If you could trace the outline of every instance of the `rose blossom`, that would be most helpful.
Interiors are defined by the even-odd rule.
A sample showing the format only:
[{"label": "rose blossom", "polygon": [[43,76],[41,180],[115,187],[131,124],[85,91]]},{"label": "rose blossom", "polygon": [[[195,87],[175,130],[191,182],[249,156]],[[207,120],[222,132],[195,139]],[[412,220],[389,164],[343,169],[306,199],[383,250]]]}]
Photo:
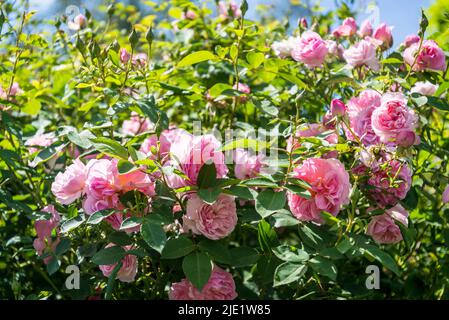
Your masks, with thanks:
[{"label": "rose blossom", "polygon": [[192,135],[183,129],[175,128],[170,128],[172,129],[165,130],[160,134],[159,141],[159,150],[157,149],[158,145],[158,140],[157,135],[153,135],[146,139],[142,144],[140,150],[148,156],[153,159],[157,159],[157,154],[153,155],[151,151],[152,147],[157,150],[159,154],[163,160],[168,160],[171,146],[174,143],[178,143],[184,141],[190,141],[193,137]]},{"label": "rose blossom", "polygon": [[51,214],[51,216],[49,220],[36,220],[35,223],[35,228],[38,238],[45,239],[43,238],[49,239],[51,238],[51,234],[54,229],[59,225],[60,220],[60,216],[58,212],[56,210],[53,205],[48,205],[41,210],[42,212],[46,212]]},{"label": "rose blossom", "polygon": [[300,62],[304,63],[307,67],[311,68],[318,67],[322,66],[328,51],[326,43],[318,34],[312,31],[305,31],[301,36],[298,43],[294,48],[291,53],[293,59]]},{"label": "rose blossom", "polygon": [[131,54],[124,48],[121,48],[119,53],[120,55],[120,60],[123,64],[127,64],[131,58]]},{"label": "rose blossom", "polygon": [[[413,66],[413,71],[434,70],[439,70],[444,71],[446,68],[446,64],[445,55],[442,49],[438,45],[435,41],[431,40],[427,40],[423,42],[421,50],[417,56],[416,55],[417,52],[419,47],[419,43],[414,43],[404,50],[403,55],[404,60],[409,66]],[[413,64],[415,60],[415,55],[416,57],[416,61],[414,65]]]},{"label": "rose blossom", "polygon": [[79,198],[80,198],[84,190],[87,177],[87,172],[86,167],[79,159],[75,159],[72,165],[67,167],[64,173],[58,173],[51,187],[52,192],[55,196],[58,202],[66,205],[70,204]]},{"label": "rose blossom", "polygon": [[343,164],[337,159],[331,159],[309,158],[303,162],[301,166],[294,168],[293,173],[293,177],[306,181],[311,185],[310,193],[312,198],[307,199],[290,191],[287,192],[288,204],[293,215],[299,220],[304,221],[312,221],[319,224],[323,222],[320,212],[324,211],[328,212],[335,216],[338,214],[342,205],[349,203],[349,197],[350,185],[349,176],[345,169]]},{"label": "rose blossom", "polygon": [[370,20],[368,19],[367,19],[363,21],[358,32],[358,35],[362,38],[369,37],[371,36],[373,32],[373,28]]},{"label": "rose blossom", "polygon": [[[122,265],[115,278],[123,282],[133,282],[137,273],[138,266],[137,263],[137,257],[131,254],[127,254],[121,261]],[[113,271],[117,264],[110,265],[100,265],[99,267],[105,277],[110,277]],[[132,249],[132,246],[126,246],[122,248],[128,251]],[[113,243],[109,243],[106,247],[107,248],[115,246]]]},{"label": "rose blossom", "polygon": [[281,41],[277,41],[273,43],[271,47],[273,50],[276,56],[280,58],[286,58],[291,56],[292,51],[298,43],[299,43],[300,39],[299,37],[290,37],[286,39]]},{"label": "rose blossom", "polygon": [[231,274],[214,265],[211,276],[201,292],[193,286],[193,285],[188,279],[183,279],[179,282],[172,284],[169,290],[169,299],[172,300],[234,300],[237,296],[237,294],[234,281]]},{"label": "rose blossom", "polygon": [[241,179],[248,179],[256,177],[261,171],[264,165],[263,161],[264,157],[262,154],[256,155],[251,155],[250,152],[243,149],[236,149],[234,154],[235,168],[234,170],[236,178]]},{"label": "rose blossom", "polygon": [[376,46],[367,40],[362,40],[357,43],[353,45],[348,49],[344,51],[343,56],[346,61],[350,66],[355,67],[359,67],[365,65],[375,71],[378,71],[380,67],[380,64],[376,56]]},{"label": "rose blossom", "polygon": [[81,14],[79,14],[72,20],[74,21],[69,21],[68,24],[69,29],[74,30],[72,31],[77,31],[84,27],[86,23],[87,20],[85,16]]},{"label": "rose blossom", "polygon": [[419,93],[426,96],[433,96],[437,90],[438,88],[438,86],[431,83],[432,82],[426,81],[419,81],[414,84],[410,91],[412,93]]},{"label": "rose blossom", "polygon": [[364,145],[370,145],[378,143],[379,139],[372,129],[371,122],[371,117],[374,110],[380,106],[381,102],[381,95],[373,90],[364,90],[356,97],[350,99],[347,104],[347,114],[349,118],[349,123],[352,133],[348,128],[344,127],[346,135],[349,140],[355,140],[353,133],[361,140]]},{"label": "rose blossom", "polygon": [[392,244],[400,242],[403,238],[399,227],[395,221],[397,221],[407,227],[408,223],[408,219],[409,213],[399,204],[385,211],[385,213],[381,215],[374,216],[368,224],[366,233],[372,237],[377,243],[384,244]]},{"label": "rose blossom", "polygon": [[185,18],[186,19],[193,20],[197,18],[197,13],[196,15],[195,11],[189,9],[189,11],[188,9],[184,16]]},{"label": "rose blossom", "polygon": [[146,118],[141,118],[136,112],[132,112],[131,114],[131,118],[128,120],[123,121],[122,130],[123,133],[127,135],[134,135],[147,131],[151,126],[151,122]]},{"label": "rose blossom", "polygon": [[416,35],[412,34],[413,35],[408,35],[405,40],[403,44],[406,48],[410,47],[412,44],[419,43],[420,41],[420,37]]},{"label": "rose blossom", "polygon": [[389,144],[403,145],[404,143],[403,139],[410,136],[414,137],[411,145],[418,141],[414,132],[417,125],[418,118],[414,111],[407,106],[407,100],[403,94],[399,93],[387,93],[382,96],[380,107],[375,109],[372,114],[371,123],[373,130],[380,140],[382,142]]},{"label": "rose blossom", "polygon": [[330,111],[333,117],[339,116],[343,116],[346,112],[346,106],[341,100],[337,99],[333,99],[331,102]]},{"label": "rose blossom", "polygon": [[339,37],[343,36],[347,37],[351,36],[355,34],[357,30],[357,25],[355,19],[352,17],[350,17],[345,19],[341,25],[334,31],[333,30],[333,35],[338,38]]},{"label": "rose blossom", "polygon": [[56,140],[53,133],[47,133],[45,134],[39,134],[32,137],[28,139],[25,143],[26,146],[28,146],[28,152],[32,154],[40,150],[39,149],[35,147],[46,147],[52,145]]},{"label": "rose blossom", "polygon": [[383,23],[382,24],[378,26],[374,32],[373,37],[374,38],[382,42],[382,47],[383,49],[387,49],[391,47],[393,43],[393,39],[391,29],[392,28]]},{"label": "rose blossom", "polygon": [[222,178],[226,176],[228,169],[225,163],[225,158],[222,152],[217,151],[221,146],[220,142],[211,134],[205,134],[207,135],[195,136],[184,136],[182,140],[172,143],[170,150],[173,160],[170,160],[168,164],[174,165],[187,176],[187,180],[175,174],[167,176],[170,187],[175,188],[191,185],[196,185],[199,172],[203,165],[210,162],[214,162],[217,172],[217,178]]},{"label": "rose blossom", "polygon": [[242,83],[238,82],[240,83],[234,85],[233,88],[233,89],[238,91],[242,93],[242,94],[239,98],[240,102],[244,103],[245,102],[249,99],[248,95],[249,95],[251,91],[249,86],[246,84]]},{"label": "rose blossom", "polygon": [[195,234],[201,234],[212,240],[217,240],[228,236],[234,229],[237,223],[237,218],[235,200],[232,196],[221,194],[212,205],[206,203],[196,195],[194,195],[187,201],[186,215],[183,216],[183,227],[186,232],[191,231]]},{"label": "rose blossom", "polygon": [[339,59],[343,59],[343,55],[344,49],[342,45],[333,40],[325,40],[326,45],[328,49],[328,59],[336,58]]},{"label": "rose blossom", "polygon": [[442,199],[443,203],[449,203],[449,184],[445,189],[442,195]]},{"label": "rose blossom", "polygon": [[369,189],[369,196],[376,202],[379,207],[393,206],[405,198],[411,186],[412,180],[412,172],[407,164],[394,159],[392,160],[388,160],[381,163],[370,173],[368,181]]},{"label": "rose blossom", "polygon": [[113,195],[119,189],[116,185],[116,176],[117,170],[116,163],[110,160],[106,159],[91,159],[86,166],[87,177],[86,182],[86,192],[89,196],[93,196],[99,199],[104,197]]},{"label": "rose blossom", "polygon": [[231,0],[227,5],[225,1],[220,1],[218,4],[218,9],[219,13],[222,18],[228,18],[229,16],[229,11],[231,12],[232,16],[232,17],[236,18],[240,17],[242,13],[239,7],[236,2],[232,1]]}]

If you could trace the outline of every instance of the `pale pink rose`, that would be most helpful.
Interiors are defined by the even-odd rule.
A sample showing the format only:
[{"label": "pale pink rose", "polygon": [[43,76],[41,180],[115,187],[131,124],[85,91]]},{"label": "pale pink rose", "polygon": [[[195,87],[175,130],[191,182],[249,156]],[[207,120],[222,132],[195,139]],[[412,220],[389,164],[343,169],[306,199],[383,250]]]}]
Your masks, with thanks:
[{"label": "pale pink rose", "polygon": [[201,234],[212,240],[216,240],[221,239],[229,235],[234,229],[237,223],[237,217],[235,200],[232,196],[221,194],[212,205],[206,203],[196,195],[194,195],[187,201],[186,215],[183,216],[183,228],[185,232],[192,231],[193,234]]},{"label": "pale pink rose", "polygon": [[132,63],[134,66],[141,67],[145,67],[147,63],[148,59],[148,58],[147,54],[143,53],[138,53],[134,55],[133,55],[132,59]]},{"label": "pale pink rose", "polygon": [[189,11],[188,9],[184,16],[185,18],[186,19],[193,20],[197,18],[197,13],[196,15],[195,11],[189,9]]},{"label": "pale pink rose", "polygon": [[299,37],[290,37],[284,40],[274,42],[271,47],[273,50],[276,56],[280,58],[286,58],[291,57],[291,53],[297,44],[299,43],[300,39]]},{"label": "pale pink rose", "polygon": [[410,91],[412,93],[419,93],[422,95],[429,96],[433,96],[437,90],[438,88],[438,86],[431,83],[432,82],[426,81],[419,81],[414,84]]},{"label": "pale pink rose", "polygon": [[[413,66],[414,71],[433,70],[439,70],[444,71],[446,68],[446,60],[445,55],[443,51],[434,40],[427,40],[423,42],[421,50],[417,55],[419,45],[418,43],[414,43],[404,50],[403,55],[404,60],[409,66]],[[417,53],[416,63],[413,65],[415,58]]]},{"label": "pale pink rose", "polygon": [[86,214],[90,215],[96,212],[108,209],[117,209],[122,208],[122,205],[121,205],[117,194],[114,194],[110,196],[105,196],[101,198],[98,198],[92,195],[87,195],[87,196],[83,201],[83,208]]},{"label": "pale pink rose", "polygon": [[[126,282],[128,283],[133,282],[137,273],[138,268],[137,257],[131,254],[127,254],[121,261],[122,265],[115,278],[122,282]],[[100,265],[99,267],[105,277],[110,277],[113,271],[117,264],[110,265]],[[122,248],[128,251],[132,249],[132,246],[126,246]],[[106,247],[107,248],[115,246],[113,243],[109,243]]]},{"label": "pale pink rose", "polygon": [[304,29],[307,29],[308,27],[308,23],[306,18],[304,17],[300,17],[302,18],[299,18],[298,22],[298,26],[300,26]]},{"label": "pale pink rose", "polygon": [[[349,118],[349,124],[354,134],[361,140],[363,144],[368,146],[379,143],[379,139],[372,129],[371,122],[371,117],[374,110],[380,106],[381,102],[381,95],[373,90],[364,90],[356,97],[350,99],[347,104],[347,114]],[[348,128],[344,127],[346,135],[349,140],[355,140],[355,138]]]},{"label": "pale pink rose", "polygon": [[372,129],[379,138],[381,142],[388,144],[403,144],[402,138],[403,138],[415,132],[418,120],[417,116],[413,110],[407,106],[407,100],[403,94],[399,93],[387,93],[382,96],[380,107],[374,110],[371,119]]},{"label": "pale pink rose", "polygon": [[412,34],[407,36],[403,44],[404,47],[406,48],[410,47],[413,44],[421,42],[420,41],[420,37],[416,35]]},{"label": "pale pink rose", "polygon": [[359,29],[358,34],[361,38],[369,37],[372,36],[373,30],[373,28],[370,20],[368,19],[367,19],[363,21]]},{"label": "pale pink rose", "polygon": [[163,160],[168,160],[171,146],[174,143],[183,143],[181,142],[189,143],[193,137],[192,135],[183,129],[177,128],[173,128],[169,129],[162,132],[159,139],[159,150],[157,149],[158,143],[157,135],[153,135],[146,139],[142,144],[140,150],[152,159],[157,159],[157,155],[152,155],[151,150],[153,146]]},{"label": "pale pink rose", "polygon": [[[316,123],[311,123],[309,124],[305,124],[296,131],[294,145],[293,144],[293,137],[287,138],[287,151],[291,152],[297,149],[301,146],[301,138],[314,137],[328,131],[326,127],[320,124]],[[332,133],[324,139],[331,144],[336,144],[338,141],[338,137],[336,133]]]},{"label": "pale pink rose", "polygon": [[297,61],[304,63],[308,68],[321,67],[328,53],[328,48],[325,41],[316,33],[312,31],[305,31],[301,36],[297,44],[291,53],[292,58]]},{"label": "pale pink rose", "polygon": [[256,177],[260,173],[262,169],[265,165],[263,162],[264,156],[261,154],[256,155],[252,155],[249,151],[242,149],[236,149],[234,153],[234,158],[235,164],[234,171],[236,178],[241,179],[248,179]]},{"label": "pale pink rose", "polygon": [[19,84],[17,82],[13,82],[13,86],[12,84],[10,91],[10,96],[15,96],[23,94],[23,90],[21,89]]},{"label": "pale pink rose", "polygon": [[397,160],[390,160],[379,164],[376,169],[369,173],[368,185],[371,187],[368,190],[369,196],[376,201],[379,207],[393,206],[405,198],[411,186],[412,180],[412,172],[408,165]]},{"label": "pale pink rose", "polygon": [[122,130],[122,132],[126,135],[131,135],[133,136],[146,131],[152,127],[151,125],[152,123],[148,120],[150,119],[140,117],[136,112],[132,112],[131,116],[132,117],[128,120],[123,121]]},{"label": "pale pink rose", "polygon": [[207,163],[214,163],[217,171],[217,178],[222,178],[226,176],[228,169],[225,163],[225,158],[223,152],[216,151],[221,147],[221,143],[211,134],[199,136],[183,136],[182,140],[174,142],[171,145],[170,151],[173,160],[169,161],[169,165],[174,165],[182,172],[186,175],[187,179],[174,174],[167,177],[169,184],[172,188],[178,188],[186,186],[196,185],[199,172],[203,165]]},{"label": "pale pink rose", "polygon": [[384,23],[383,23],[377,27],[374,32],[373,37],[374,38],[380,41],[382,41],[382,47],[383,49],[387,49],[391,47],[393,43],[392,30],[392,28],[388,26]]},{"label": "pale pink rose", "polygon": [[449,203],[449,184],[445,189],[442,195],[442,199],[443,203]]},{"label": "pale pink rose", "polygon": [[333,30],[333,35],[338,38],[339,37],[343,37],[341,36],[348,37],[354,35],[357,31],[357,25],[355,19],[351,17],[345,19],[341,25],[334,31]]},{"label": "pale pink rose", "polygon": [[183,279],[179,282],[172,284],[169,291],[169,299],[172,300],[234,300],[237,296],[237,294],[234,281],[231,274],[216,266],[214,266],[210,279],[203,288],[201,292],[193,286],[191,282],[186,279]]},{"label": "pale pink rose", "polygon": [[50,239],[52,231],[58,227],[60,220],[60,216],[58,212],[56,210],[53,205],[49,205],[45,207],[40,211],[50,213],[51,215],[50,219],[46,220],[36,220],[35,223],[35,228],[37,236],[42,239],[47,238],[45,239]]},{"label": "pale pink rose", "polygon": [[399,227],[395,221],[397,221],[402,224],[406,227],[408,226],[408,219],[409,213],[399,204],[394,207],[387,210],[384,214],[380,215],[374,216],[368,224],[366,233],[372,237],[377,243],[382,244],[392,244],[400,242],[403,238]]},{"label": "pale pink rose", "polygon": [[[116,187],[121,191],[119,192],[125,193],[132,190],[137,190],[149,196],[155,196],[155,185],[148,174],[145,173],[143,168],[139,168],[123,174],[117,172],[116,177]],[[117,164],[118,164],[118,159],[111,160]]]},{"label": "pale pink rose", "polygon": [[246,95],[249,95],[251,91],[249,86],[247,84],[241,83],[239,82],[238,84],[233,86],[233,89],[238,91],[242,93],[242,94],[239,98],[240,102],[245,102],[250,98]]},{"label": "pale pink rose", "polygon": [[32,137],[28,139],[25,143],[26,146],[28,146],[28,150],[30,154],[32,154],[38,151],[43,148],[36,148],[39,147],[47,147],[53,144],[56,140],[53,133],[47,133],[43,134],[39,134]]},{"label": "pale pink rose", "polygon": [[377,72],[380,68],[380,64],[376,56],[376,46],[369,41],[364,39],[355,44],[348,49],[343,53],[343,57],[350,66],[355,67],[359,67],[364,65]]},{"label": "pale pink rose", "polygon": [[86,192],[88,196],[92,196],[98,199],[112,195],[119,190],[118,185],[117,187],[116,182],[117,168],[116,163],[111,160],[105,159],[92,159],[87,163],[86,168],[87,175],[86,184]]},{"label": "pale pink rose", "polygon": [[72,20],[74,21],[69,21],[68,24],[69,29],[76,31],[80,30],[82,28],[86,25],[87,20],[85,16],[81,14],[79,14]]},{"label": "pale pink rose", "polygon": [[220,1],[218,4],[218,9],[219,13],[222,18],[229,18],[229,12],[231,12],[231,16],[234,18],[238,18],[240,17],[242,13],[238,4],[235,2],[231,0],[228,5],[225,1]]},{"label": "pale pink rose", "polygon": [[55,196],[58,202],[66,205],[70,204],[80,198],[83,193],[85,187],[85,183],[87,178],[87,171],[86,167],[79,159],[75,159],[72,165],[67,167],[64,173],[58,173],[51,187],[52,192]]},{"label": "pale pink rose", "polygon": [[312,186],[310,190],[311,195],[311,199],[304,198],[292,192],[287,192],[288,204],[292,213],[298,220],[305,221],[312,221],[319,224],[324,223],[320,213],[324,211],[328,212],[335,216],[339,213],[342,205],[349,203],[349,196],[350,186],[349,175],[346,171],[343,164],[338,159],[329,159],[311,158],[304,161],[301,166],[294,168],[293,173],[293,177],[306,181]]},{"label": "pale pink rose", "polygon": [[131,54],[124,48],[121,48],[119,53],[120,55],[120,60],[123,64],[127,64],[131,58]]},{"label": "pale pink rose", "polygon": [[333,40],[325,40],[327,48],[328,48],[328,58],[344,59],[343,58],[344,47],[340,44]]}]

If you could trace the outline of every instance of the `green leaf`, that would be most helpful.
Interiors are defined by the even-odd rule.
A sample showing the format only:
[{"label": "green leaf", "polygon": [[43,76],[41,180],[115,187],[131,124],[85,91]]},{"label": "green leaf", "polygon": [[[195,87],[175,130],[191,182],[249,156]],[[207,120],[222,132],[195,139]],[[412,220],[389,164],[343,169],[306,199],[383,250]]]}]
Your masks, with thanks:
[{"label": "green leaf", "polygon": [[308,253],[303,250],[295,248],[290,247],[292,246],[286,245],[282,245],[272,249],[273,253],[280,259],[284,261],[291,262],[303,263],[309,259],[309,257]]},{"label": "green leaf", "polygon": [[218,151],[222,151],[222,152],[230,150],[239,149],[247,149],[249,148],[255,151],[257,151],[269,148],[270,144],[268,142],[256,140],[257,139],[238,139],[230,142],[218,149]]},{"label": "green leaf", "polygon": [[[272,189],[266,189],[259,193],[256,199],[256,211],[258,208],[257,203],[263,208],[265,212],[274,212],[284,208],[286,200],[285,193],[284,191],[275,191]],[[257,211],[262,214],[259,210]]]},{"label": "green leaf", "polygon": [[23,106],[22,111],[27,114],[32,115],[37,115],[41,109],[41,103],[38,99],[34,98],[32,98]]},{"label": "green leaf", "polygon": [[85,221],[85,216],[83,215],[79,215],[66,221],[61,225],[61,233],[65,233],[70,231],[74,229],[80,225]]},{"label": "green leaf", "polygon": [[207,254],[200,252],[196,252],[187,256],[183,259],[182,268],[187,279],[200,291],[202,290],[204,286],[208,281],[211,275],[213,265],[210,259]]},{"label": "green leaf", "polygon": [[157,252],[161,253],[167,241],[166,234],[161,224],[161,222],[156,219],[154,214],[143,220],[143,224],[141,226],[141,232],[144,239],[150,247],[157,251]]},{"label": "green leaf", "polygon": [[427,98],[427,103],[431,106],[440,110],[445,111],[449,111],[449,105],[445,100],[435,97],[430,96],[428,97]]},{"label": "green leaf", "polygon": [[52,258],[49,262],[46,267],[48,275],[52,275],[59,270],[60,266],[60,260],[55,257],[52,257]]},{"label": "green leaf", "polygon": [[202,189],[216,186],[217,182],[217,177],[216,179],[217,173],[216,168],[214,163],[209,164],[205,163],[201,168],[198,174],[197,183],[198,188]]},{"label": "green leaf", "polygon": [[246,57],[247,60],[251,67],[251,68],[255,69],[257,68],[264,62],[265,58],[263,53],[257,52],[249,52]]},{"label": "green leaf", "polygon": [[263,219],[259,222],[258,227],[258,238],[259,244],[262,250],[270,253],[272,247],[278,245],[278,241],[276,232],[272,229],[269,223]]},{"label": "green leaf", "polygon": [[212,187],[214,188],[200,189],[197,191],[197,195],[205,202],[209,204],[213,204],[221,193],[221,189],[217,187]]},{"label": "green leaf", "polygon": [[59,256],[64,254],[65,253],[70,249],[71,243],[70,239],[66,238],[62,238],[60,242],[58,244],[55,251],[55,255]]},{"label": "green leaf", "polygon": [[33,160],[32,163],[33,166],[47,161],[54,157],[58,152],[67,146],[67,144],[56,143],[52,145],[45,148],[39,152]]},{"label": "green leaf", "polygon": [[105,137],[98,137],[100,138],[91,139],[91,141],[93,145],[96,150],[112,157],[113,157],[126,160],[128,159],[128,153],[126,148],[124,147],[119,143],[115,141]]},{"label": "green leaf", "polygon": [[361,249],[362,253],[366,252],[376,259],[378,261],[384,266],[399,276],[400,275],[400,271],[394,259],[387,253],[383,251],[376,246],[373,245],[363,244],[360,249]]},{"label": "green leaf", "polygon": [[87,219],[87,224],[97,224],[101,222],[104,219],[112,215],[115,211],[115,209],[106,209],[104,210],[103,210],[96,212],[89,216],[88,221]]},{"label": "green leaf", "polygon": [[109,300],[111,297],[117,275],[122,266],[122,262],[120,261],[114,268],[112,272],[109,277],[105,294],[105,300]]},{"label": "green leaf", "polygon": [[229,251],[228,248],[219,241],[215,241],[207,239],[203,239],[198,245],[201,251],[205,251],[206,252],[211,256],[214,261],[219,263],[230,264],[231,260],[231,256]]},{"label": "green leaf", "polygon": [[259,258],[259,254],[258,253],[255,249],[248,247],[237,247],[239,248],[234,248],[230,250],[231,260],[231,264],[235,267],[239,267],[250,266],[255,264]]},{"label": "green leaf", "polygon": [[202,50],[204,51],[198,51],[190,54],[185,57],[179,62],[177,66],[178,68],[183,67],[189,66],[204,61],[217,59],[218,57],[216,56],[212,53],[208,51]]},{"label": "green leaf", "polygon": [[134,165],[134,164],[126,160],[120,159],[117,165],[118,170],[119,174],[124,174],[128,173],[137,169]]},{"label": "green leaf", "polygon": [[168,240],[162,252],[161,257],[163,259],[174,259],[179,258],[185,256],[190,253],[195,249],[195,246],[191,240],[183,236],[181,236],[178,238]]},{"label": "green leaf", "polygon": [[127,246],[132,244],[134,242],[133,241],[125,232],[121,232],[117,231],[112,233],[108,236],[108,241],[115,244],[119,246]]},{"label": "green leaf", "polygon": [[94,264],[101,265],[111,265],[117,263],[123,259],[126,255],[127,254],[126,252],[122,247],[118,246],[113,246],[111,247],[105,248],[99,251],[93,256],[91,260]]},{"label": "green leaf", "polygon": [[156,128],[156,132],[159,133],[168,128],[169,122],[168,118],[166,113],[161,110],[157,107],[156,102],[153,96],[152,96],[145,100],[140,100],[136,102],[139,108],[144,114],[146,116],[150,119],[152,123],[154,123]]},{"label": "green leaf", "polygon": [[274,281],[273,286],[276,287],[289,284],[297,281],[306,273],[307,269],[306,265],[295,263],[289,262],[285,262],[277,267],[274,274]]},{"label": "green leaf", "polygon": [[286,210],[282,211],[280,211],[272,215],[271,217],[274,221],[274,226],[275,228],[286,227],[294,226],[299,224],[299,220],[294,217],[291,213]]},{"label": "green leaf", "polygon": [[317,256],[308,261],[313,270],[319,274],[327,277],[334,281],[336,280],[337,276],[337,269],[335,265],[331,260],[318,256]]}]

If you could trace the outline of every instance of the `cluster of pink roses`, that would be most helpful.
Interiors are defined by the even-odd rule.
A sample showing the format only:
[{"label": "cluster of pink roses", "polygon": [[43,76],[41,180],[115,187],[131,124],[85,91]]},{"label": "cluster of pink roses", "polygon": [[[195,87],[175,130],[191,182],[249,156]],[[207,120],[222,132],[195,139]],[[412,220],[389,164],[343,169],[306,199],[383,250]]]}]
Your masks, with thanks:
[{"label": "cluster of pink roses", "polygon": [[[43,256],[45,254],[50,254],[55,251],[57,246],[61,242],[58,236],[59,230],[60,215],[56,210],[53,205],[49,205],[40,210],[50,214],[50,219],[35,220],[35,228],[37,236],[33,243],[33,246],[39,256]],[[50,255],[43,258],[43,262],[47,264],[54,258]],[[56,239],[53,239],[52,234],[54,230],[56,233]]]},{"label": "cluster of pink roses", "polygon": [[183,279],[179,282],[172,284],[169,290],[169,296],[170,300],[234,300],[237,296],[234,280],[230,274],[217,266],[214,266],[210,277],[207,283],[200,292],[197,288],[195,288],[189,280]]}]

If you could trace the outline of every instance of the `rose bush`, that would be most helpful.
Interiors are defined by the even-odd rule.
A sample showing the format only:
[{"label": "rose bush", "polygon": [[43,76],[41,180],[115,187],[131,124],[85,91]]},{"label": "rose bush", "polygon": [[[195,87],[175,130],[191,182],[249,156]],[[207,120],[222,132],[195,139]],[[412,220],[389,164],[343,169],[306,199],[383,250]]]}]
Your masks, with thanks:
[{"label": "rose bush", "polygon": [[[297,26],[289,26],[267,16],[261,22],[248,20],[248,2],[218,1],[215,7],[182,0],[171,0],[158,5],[148,2],[151,15],[144,15],[134,7],[116,3],[106,8],[102,20],[88,11],[55,19],[40,33],[38,27],[45,24],[19,4],[2,3],[0,15],[0,109],[0,240],[0,297],[22,299],[210,299],[449,298],[446,288],[449,271],[448,185],[449,137],[447,54],[427,31],[428,20],[423,12],[418,34],[393,40],[391,26],[366,20],[359,25],[347,4],[333,12],[300,19]],[[381,290],[366,289],[366,267],[374,263],[381,268]],[[67,266],[78,265],[81,275],[79,291],[65,288]]]}]

